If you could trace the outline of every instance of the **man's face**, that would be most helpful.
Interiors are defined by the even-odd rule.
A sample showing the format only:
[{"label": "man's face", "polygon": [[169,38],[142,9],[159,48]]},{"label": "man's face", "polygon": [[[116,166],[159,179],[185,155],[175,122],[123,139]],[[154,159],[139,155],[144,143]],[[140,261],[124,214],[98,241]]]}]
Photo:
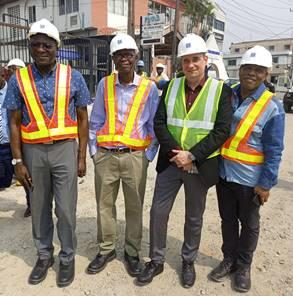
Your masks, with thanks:
[{"label": "man's face", "polygon": [[248,91],[251,92],[257,89],[262,82],[267,78],[268,72],[267,68],[265,67],[260,66],[256,65],[248,64],[246,65],[242,65],[240,68],[239,72],[239,76],[241,87],[244,91]]},{"label": "man's face", "polygon": [[123,49],[113,53],[113,59],[115,66],[115,67],[119,74],[126,74],[133,73],[135,69],[135,66],[137,62],[138,57],[135,51],[136,50],[128,49]]},{"label": "man's face", "polygon": [[206,65],[207,65],[208,58],[205,54],[201,53],[197,53],[199,54],[192,54],[184,56],[183,56],[181,60],[182,70],[188,82],[189,81],[200,81],[203,77],[204,79]]},{"label": "man's face", "polygon": [[57,44],[55,40],[51,38],[44,34],[36,34],[31,37],[29,44],[30,49],[30,53],[33,59],[38,66],[47,66],[55,64],[57,51]]},{"label": "man's face", "polygon": [[162,74],[164,69],[161,67],[157,67],[156,70],[158,75],[161,75]]}]

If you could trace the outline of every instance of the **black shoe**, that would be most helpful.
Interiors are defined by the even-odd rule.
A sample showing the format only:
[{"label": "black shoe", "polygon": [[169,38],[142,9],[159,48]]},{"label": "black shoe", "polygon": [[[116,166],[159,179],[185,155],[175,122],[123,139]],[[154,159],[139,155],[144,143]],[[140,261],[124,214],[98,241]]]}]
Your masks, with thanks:
[{"label": "black shoe", "polygon": [[235,274],[234,283],[234,289],[239,292],[247,292],[250,290],[251,286],[250,267],[239,267],[236,272]]},{"label": "black shoe", "polygon": [[164,268],[164,264],[162,263],[156,263],[153,261],[151,261],[145,264],[145,268],[141,273],[141,274],[137,276],[137,280],[136,283],[140,286],[148,284],[152,281],[155,276],[163,272]]},{"label": "black shoe", "polygon": [[31,211],[30,207],[27,207],[24,213],[24,218],[26,218],[31,216]]},{"label": "black shoe", "polygon": [[194,284],[196,276],[194,265],[194,262],[188,262],[184,260],[183,259],[182,266],[182,283],[183,287],[188,288],[192,287]]},{"label": "black shoe", "polygon": [[234,271],[235,271],[235,269],[233,261],[229,258],[224,258],[224,260],[214,269],[210,272],[209,277],[212,280],[216,282],[220,282],[224,281],[228,274]]},{"label": "black shoe", "polygon": [[28,280],[29,284],[35,285],[40,283],[41,282],[46,278],[48,270],[54,263],[54,258],[52,257],[48,259],[40,259],[39,257],[30,275]]},{"label": "black shoe", "polygon": [[134,277],[138,276],[141,272],[142,271],[142,267],[140,263],[140,260],[138,256],[131,256],[129,255],[125,252],[124,256],[125,260],[125,264],[126,268],[127,271],[130,276]]},{"label": "black shoe", "polygon": [[57,283],[58,287],[64,287],[68,286],[73,282],[75,274],[75,260],[73,259],[74,260],[67,262],[69,263],[64,263],[60,262],[59,269],[59,271],[57,279]]},{"label": "black shoe", "polygon": [[111,261],[116,258],[116,254],[115,250],[112,250],[111,252],[105,255],[98,254],[95,259],[91,262],[87,268],[87,272],[90,274],[95,274],[101,271],[106,267],[107,263]]}]

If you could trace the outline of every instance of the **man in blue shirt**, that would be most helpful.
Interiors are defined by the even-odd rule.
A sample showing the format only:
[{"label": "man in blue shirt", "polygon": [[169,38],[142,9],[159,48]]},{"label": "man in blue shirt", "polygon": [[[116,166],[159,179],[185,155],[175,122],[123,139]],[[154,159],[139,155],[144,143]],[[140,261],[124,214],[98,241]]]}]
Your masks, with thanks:
[{"label": "man in blue shirt", "polygon": [[0,189],[10,187],[13,175],[13,166],[11,163],[12,157],[9,140],[9,129],[8,114],[7,110],[3,107],[3,103],[7,90],[7,84],[4,78],[4,69],[0,64]]},{"label": "man in blue shirt", "polygon": [[[277,182],[277,176],[283,148],[284,128],[284,112],[282,106],[272,93],[267,90],[264,82],[268,75],[268,71],[272,64],[272,56],[264,47],[256,46],[244,53],[239,72],[240,84],[233,88],[232,106],[234,111],[230,137],[223,146],[221,151],[222,159],[220,167],[220,181],[217,187],[217,191],[219,210],[222,221],[222,234],[223,240],[222,251],[225,259],[209,275],[211,279],[217,282],[222,282],[230,272],[236,270],[234,284],[235,291],[248,292],[251,286],[250,269],[254,252],[256,248],[259,235],[260,206],[268,201],[270,190]],[[239,220],[241,228],[239,233]]]},{"label": "man in blue shirt", "polygon": [[52,202],[55,201],[55,212],[58,219],[57,227],[61,248],[59,255],[60,262],[57,283],[59,287],[68,286],[74,280],[75,266],[75,254],[77,241],[75,233],[76,223],[77,176],[83,177],[86,172],[86,149],[88,138],[88,127],[87,106],[90,102],[90,96],[84,80],[81,74],[70,67],[56,62],[56,56],[60,41],[58,29],[45,18],[32,25],[28,34],[30,53],[35,63],[16,71],[16,75],[10,78],[4,104],[4,107],[10,110],[11,142],[12,153],[14,158],[12,162],[15,167],[15,172],[19,180],[31,193],[31,206],[33,237],[38,253],[38,259],[29,277],[28,282],[34,285],[43,281],[46,277],[48,270],[54,263],[54,256],[53,235],[54,225],[52,215]]}]

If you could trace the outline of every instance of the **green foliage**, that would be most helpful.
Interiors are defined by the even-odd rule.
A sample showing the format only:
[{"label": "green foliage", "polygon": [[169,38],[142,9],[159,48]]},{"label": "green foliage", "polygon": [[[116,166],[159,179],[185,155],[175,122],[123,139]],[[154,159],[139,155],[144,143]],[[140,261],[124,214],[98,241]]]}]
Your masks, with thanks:
[{"label": "green foliage", "polygon": [[181,1],[185,4],[186,8],[184,15],[188,17],[190,21],[188,25],[187,32],[189,33],[194,32],[194,28],[196,33],[203,36],[208,33],[212,25],[211,20],[213,16],[214,5],[208,0],[183,0]]}]

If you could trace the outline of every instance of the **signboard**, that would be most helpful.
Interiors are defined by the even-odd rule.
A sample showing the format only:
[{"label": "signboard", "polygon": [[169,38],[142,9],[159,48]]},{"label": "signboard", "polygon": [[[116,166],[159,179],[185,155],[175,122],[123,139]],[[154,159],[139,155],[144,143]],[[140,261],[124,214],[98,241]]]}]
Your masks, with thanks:
[{"label": "signboard", "polygon": [[165,14],[152,14],[154,15],[142,16],[141,19],[141,43],[142,45],[146,45],[159,44],[164,42],[163,36],[164,32],[165,20]]}]

